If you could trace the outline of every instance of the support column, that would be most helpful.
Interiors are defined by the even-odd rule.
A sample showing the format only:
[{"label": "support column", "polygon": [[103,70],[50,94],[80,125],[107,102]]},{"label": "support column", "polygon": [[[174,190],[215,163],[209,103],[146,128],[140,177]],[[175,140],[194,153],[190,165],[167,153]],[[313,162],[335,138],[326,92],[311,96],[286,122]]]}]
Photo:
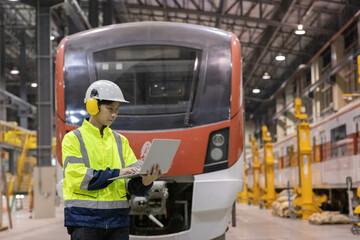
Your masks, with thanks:
[{"label": "support column", "polygon": [[[313,92],[312,113],[313,111],[313,122],[317,122],[318,118],[320,118],[321,112],[320,104],[321,98],[320,100],[321,94],[319,87]],[[311,84],[313,84],[320,79],[320,67],[322,64],[322,58],[319,58],[313,62],[311,66]]]},{"label": "support column", "polygon": [[[5,69],[5,40],[4,23],[5,25],[4,18],[4,11],[1,4],[0,5],[0,89],[5,90],[6,90]],[[0,94],[0,120],[6,121],[7,120],[6,99],[4,95]]]},{"label": "support column", "polygon": [[[286,120],[284,116],[282,114],[277,120],[276,125],[276,129],[277,139],[278,141],[285,137],[285,130]],[[276,112],[278,112],[282,110],[285,106],[285,104],[284,99],[282,94],[278,97],[276,97]]]},{"label": "support column", "polygon": [[35,167],[33,172],[34,186],[34,217],[38,219],[41,218],[55,218],[55,209],[56,181],[56,167]]},{"label": "support column", "polygon": [[[335,83],[332,88],[332,92],[333,108],[336,111],[340,110],[342,107],[346,105],[346,103],[343,98],[343,94],[348,93],[353,93],[352,89],[349,89],[349,80],[347,75],[349,70],[348,68],[344,68],[337,73],[336,72],[335,79]],[[343,58],[344,52],[344,37],[345,36],[341,35],[331,44],[331,62],[332,66],[336,66]]]},{"label": "support column", "polygon": [[[293,112],[291,110],[286,113],[286,118],[285,116],[286,121],[285,122],[285,126],[286,136],[288,136],[296,132],[296,128],[295,123],[296,120]],[[285,91],[285,105],[287,105],[289,103],[294,101],[294,96],[295,94],[293,90],[293,84],[292,84],[286,88]]]},{"label": "support column", "polygon": [[37,48],[38,80],[37,115],[37,162],[38,168],[35,169],[34,174],[34,201],[35,218],[44,218],[55,217],[55,167],[51,167],[52,153],[52,136],[54,120],[53,119],[53,82],[50,33],[50,27],[51,15],[49,2],[38,0],[36,8],[37,12]]},{"label": "support column", "polygon": [[53,119],[52,113],[53,113],[52,103],[53,97],[53,80],[51,56],[50,43],[50,6],[41,6],[40,0],[38,0],[37,13],[37,37],[37,47],[38,79],[37,118],[38,122],[37,133],[37,150],[38,166],[51,166],[52,148],[51,141],[52,143]]},{"label": "support column", "polygon": [[69,35],[79,32],[79,31],[76,26],[72,19],[73,18],[68,17],[68,33]]},{"label": "support column", "polygon": [[[20,83],[21,81],[20,88],[20,98],[27,102],[27,85],[28,79],[27,79],[26,58],[26,51],[25,34],[25,30],[23,30],[21,35],[20,56],[20,64],[19,68],[20,74]],[[20,119],[20,126],[27,129],[28,127],[28,123],[29,107],[25,106],[20,106],[18,110],[18,115]]]},{"label": "support column", "polygon": [[357,26],[358,40],[357,46],[360,46],[360,16],[357,21]]},{"label": "support column", "polygon": [[109,0],[105,0],[103,3],[103,8],[102,6],[103,12],[103,26],[110,25],[112,24],[112,10],[111,1]]},{"label": "support column", "polygon": [[89,22],[92,28],[98,27],[99,26],[98,15],[98,0],[89,0],[89,14],[88,16]]}]

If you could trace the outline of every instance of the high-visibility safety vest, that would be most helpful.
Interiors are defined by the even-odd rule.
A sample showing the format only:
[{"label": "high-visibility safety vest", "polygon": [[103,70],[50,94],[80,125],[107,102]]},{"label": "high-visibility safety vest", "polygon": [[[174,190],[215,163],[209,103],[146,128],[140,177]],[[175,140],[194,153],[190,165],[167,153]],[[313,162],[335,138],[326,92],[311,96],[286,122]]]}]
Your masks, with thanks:
[{"label": "high-visibility safety vest", "polygon": [[120,169],[132,166],[137,166],[137,160],[125,137],[107,127],[103,131],[103,137],[100,133],[100,130],[85,119],[81,127],[66,134],[62,142],[62,155],[64,179],[63,186],[63,193],[65,208],[64,212],[65,226],[81,226],[101,228],[112,228],[129,226],[129,212],[130,212],[127,194],[132,194],[140,196],[144,196],[152,186],[143,186],[141,177],[132,179],[126,184],[124,179],[119,179],[112,181],[107,179],[119,176]]}]

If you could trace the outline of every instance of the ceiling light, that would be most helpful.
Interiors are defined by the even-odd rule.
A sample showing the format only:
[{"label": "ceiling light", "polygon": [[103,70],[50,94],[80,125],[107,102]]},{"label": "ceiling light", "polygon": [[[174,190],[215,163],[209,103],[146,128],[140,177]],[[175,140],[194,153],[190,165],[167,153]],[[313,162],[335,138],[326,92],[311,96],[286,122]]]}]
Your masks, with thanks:
[{"label": "ceiling light", "polygon": [[8,0],[11,2],[15,2],[19,0],[17,0]]},{"label": "ceiling light", "polygon": [[268,80],[266,79],[270,79],[270,74],[269,76],[268,72],[265,72],[263,76],[262,77],[262,78]]},{"label": "ceiling light", "polygon": [[36,88],[37,87],[37,83],[33,82],[35,83],[31,83],[31,87]]},{"label": "ceiling light", "polygon": [[301,69],[306,68],[307,65],[305,64],[300,64],[298,67],[298,69]]},{"label": "ceiling light", "polygon": [[284,61],[285,60],[285,56],[280,53],[280,54],[276,56],[276,60],[279,61]]},{"label": "ceiling light", "polygon": [[256,94],[260,93],[260,89],[259,89],[256,88],[251,91],[255,94]]},{"label": "ceiling light", "polygon": [[297,28],[297,30],[295,30],[295,34],[299,35],[303,35],[307,32],[303,29],[303,25],[301,24],[299,24]]},{"label": "ceiling light", "polygon": [[55,40],[55,36],[50,36],[50,40]]},{"label": "ceiling light", "polygon": [[15,75],[19,74],[19,70],[15,67],[14,69],[10,70],[10,74]]}]

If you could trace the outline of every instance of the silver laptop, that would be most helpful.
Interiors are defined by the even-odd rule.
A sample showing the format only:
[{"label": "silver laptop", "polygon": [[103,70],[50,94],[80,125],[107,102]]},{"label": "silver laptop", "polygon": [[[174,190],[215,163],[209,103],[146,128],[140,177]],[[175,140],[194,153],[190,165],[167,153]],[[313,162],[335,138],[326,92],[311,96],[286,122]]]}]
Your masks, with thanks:
[{"label": "silver laptop", "polygon": [[151,173],[152,166],[158,163],[163,175],[168,172],[170,168],[178,148],[180,144],[181,140],[169,139],[153,139],[152,143],[145,158],[144,162],[139,171],[131,174],[122,175],[120,176],[108,179],[109,180],[121,179],[126,178],[132,178],[140,176],[140,174],[146,174],[148,170]]}]

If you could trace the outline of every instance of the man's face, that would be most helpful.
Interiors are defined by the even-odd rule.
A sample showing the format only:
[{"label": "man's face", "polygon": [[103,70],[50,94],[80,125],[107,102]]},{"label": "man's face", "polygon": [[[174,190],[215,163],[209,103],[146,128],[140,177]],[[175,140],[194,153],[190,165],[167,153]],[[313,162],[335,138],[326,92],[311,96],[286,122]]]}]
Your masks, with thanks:
[{"label": "man's face", "polygon": [[94,116],[96,121],[104,125],[108,126],[112,124],[112,123],[116,118],[118,114],[118,109],[120,105],[120,103],[118,102],[112,102],[112,103],[108,105],[104,104],[100,105],[100,110],[98,114]]}]

